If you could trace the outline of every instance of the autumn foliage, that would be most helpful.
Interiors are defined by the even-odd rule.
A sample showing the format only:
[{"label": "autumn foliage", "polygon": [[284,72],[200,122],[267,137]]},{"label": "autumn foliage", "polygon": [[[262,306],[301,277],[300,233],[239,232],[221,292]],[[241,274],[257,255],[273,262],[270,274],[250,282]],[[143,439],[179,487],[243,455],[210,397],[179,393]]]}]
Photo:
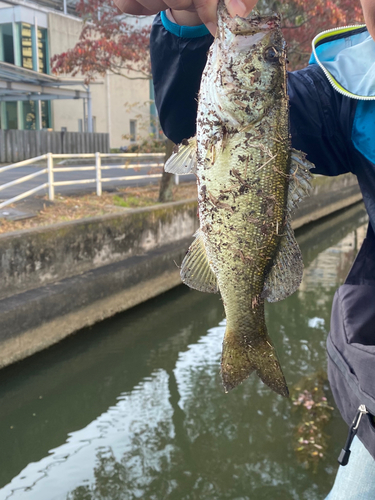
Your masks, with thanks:
[{"label": "autumn foliage", "polygon": [[93,81],[97,75],[104,76],[107,71],[132,79],[150,79],[149,41],[150,25],[143,28],[135,17],[121,14],[118,9],[111,0],[79,0],[76,6],[76,11],[84,22],[78,43],[71,49],[61,54],[54,56],[51,60],[52,71],[56,74],[70,74],[74,76],[80,73],[84,76],[87,82]]},{"label": "autumn foliage", "polygon": [[290,69],[296,69],[305,66],[308,62],[311,51],[311,42],[315,36],[323,31],[337,27],[364,23],[361,6],[359,0],[294,0],[291,2],[283,1],[277,2],[273,2],[282,15],[283,33],[288,45],[288,56],[290,63]]}]

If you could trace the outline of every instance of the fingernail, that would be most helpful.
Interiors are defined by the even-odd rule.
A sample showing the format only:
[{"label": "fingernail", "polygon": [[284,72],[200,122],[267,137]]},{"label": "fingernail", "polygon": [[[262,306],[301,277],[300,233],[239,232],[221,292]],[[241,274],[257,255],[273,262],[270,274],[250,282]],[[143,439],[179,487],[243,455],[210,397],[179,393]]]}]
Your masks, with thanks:
[{"label": "fingernail", "polygon": [[206,23],[206,25],[207,28],[214,37],[216,34],[217,27],[214,23],[210,22]]},{"label": "fingernail", "polygon": [[227,8],[229,13],[233,18],[237,15],[241,17],[243,17],[246,13],[247,9],[244,3],[240,0],[229,0],[227,3]]}]

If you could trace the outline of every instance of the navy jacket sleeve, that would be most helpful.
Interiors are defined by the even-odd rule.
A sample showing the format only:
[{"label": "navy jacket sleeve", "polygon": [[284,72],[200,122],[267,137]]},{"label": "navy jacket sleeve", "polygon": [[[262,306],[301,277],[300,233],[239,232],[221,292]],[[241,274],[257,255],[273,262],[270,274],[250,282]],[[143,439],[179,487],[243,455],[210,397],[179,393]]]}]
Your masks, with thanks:
[{"label": "navy jacket sleeve", "polygon": [[290,129],[293,147],[306,153],[307,159],[316,165],[313,173],[333,176],[342,174],[353,170],[353,157],[356,153],[351,138],[351,132],[355,113],[356,101],[343,96],[332,88],[322,70],[317,64],[313,64],[301,70],[288,73],[288,91],[290,102]]},{"label": "navy jacket sleeve", "polygon": [[200,85],[201,76],[207,59],[207,52],[214,38],[210,34],[194,38],[187,38],[179,37],[166,30],[163,25],[160,14],[155,18],[152,29],[150,44],[152,72],[155,94],[155,102],[161,126],[166,136],[178,145],[184,138],[189,138],[195,135],[195,125],[197,110],[197,97]]},{"label": "navy jacket sleeve", "polygon": [[[328,82],[323,72],[318,65],[313,64],[302,70],[288,73],[288,89],[290,100],[290,114],[292,146],[305,152],[308,158],[315,166],[314,172],[326,175],[337,175],[351,171],[353,146],[350,140],[356,102],[343,96],[335,91]],[[166,136],[176,143],[195,135],[195,122],[197,110],[197,98],[200,82],[208,51],[213,39],[211,34],[195,38],[183,38],[171,33],[165,28],[159,14],[154,21],[151,36],[151,55],[155,94],[155,99],[161,125]],[[343,99],[347,99],[344,106]]]}]

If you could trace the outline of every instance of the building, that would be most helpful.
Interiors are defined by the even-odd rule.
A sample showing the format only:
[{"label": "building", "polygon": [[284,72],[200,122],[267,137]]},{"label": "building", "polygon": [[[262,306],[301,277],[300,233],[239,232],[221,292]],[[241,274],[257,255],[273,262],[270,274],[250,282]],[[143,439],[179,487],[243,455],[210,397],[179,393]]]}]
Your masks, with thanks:
[{"label": "building", "polygon": [[152,102],[152,82],[147,80],[129,80],[117,75],[107,74],[105,78],[100,78],[88,87],[80,77],[63,79],[50,76],[50,57],[74,47],[80,35],[82,22],[74,13],[74,6],[58,0],[0,0],[0,129],[51,129],[55,131],[81,132],[88,131],[106,133],[110,135],[111,148],[118,148],[137,141],[141,136],[148,136],[153,127],[155,109]]}]

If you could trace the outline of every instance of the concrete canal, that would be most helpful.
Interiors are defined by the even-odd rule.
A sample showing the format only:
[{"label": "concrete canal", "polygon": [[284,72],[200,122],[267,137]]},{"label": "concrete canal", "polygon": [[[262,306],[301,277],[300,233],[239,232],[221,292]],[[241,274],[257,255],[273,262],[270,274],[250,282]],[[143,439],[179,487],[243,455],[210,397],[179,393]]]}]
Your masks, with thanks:
[{"label": "concrete canal", "polygon": [[[329,410],[330,418],[323,431],[325,436],[310,455],[311,463],[303,454],[303,440],[299,431],[309,415],[292,402],[274,394],[253,375],[231,394],[224,394],[220,384],[219,364],[224,325],[223,308],[219,297],[191,291],[182,285],[142,305],[82,331],[52,347],[0,372],[0,464],[0,499],[25,500],[242,500],[319,500],[325,497],[333,481],[337,465],[336,458],[346,438],[346,429],[336,410]],[[342,283],[365,234],[367,217],[361,204],[297,233],[304,257],[305,273],[300,290],[285,301],[267,306],[267,322],[292,393],[303,393],[304,381],[319,379],[331,406],[332,399],[321,374],[326,364],[325,344],[333,295],[338,285]]]}]

